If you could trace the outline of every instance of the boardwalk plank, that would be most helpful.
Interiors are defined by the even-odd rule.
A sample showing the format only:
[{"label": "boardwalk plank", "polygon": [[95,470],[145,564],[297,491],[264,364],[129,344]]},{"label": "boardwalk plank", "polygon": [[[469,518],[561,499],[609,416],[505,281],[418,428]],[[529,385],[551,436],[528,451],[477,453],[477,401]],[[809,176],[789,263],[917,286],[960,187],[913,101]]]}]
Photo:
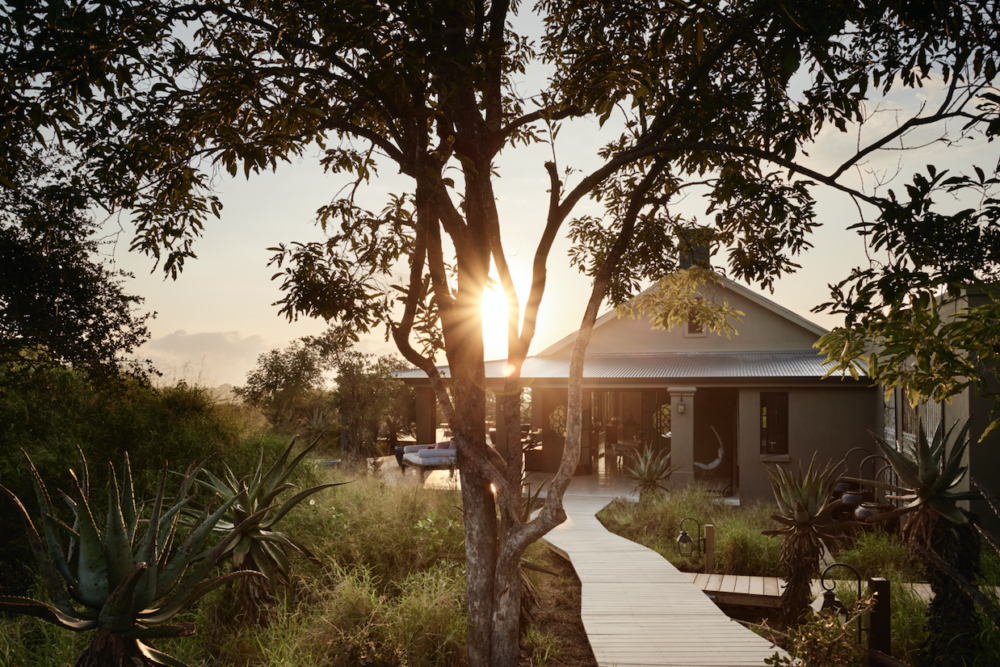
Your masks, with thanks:
[{"label": "boardwalk plank", "polygon": [[[678,667],[759,667],[777,651],[770,643],[727,617],[693,582],[723,582],[723,575],[700,575],[679,572],[659,554],[607,532],[593,515],[608,501],[567,494],[563,501],[569,519],[545,538],[570,559],[582,583],[581,616],[597,662],[600,666],[637,667],[672,665]],[[732,588],[736,588],[736,577],[732,577]]]}]

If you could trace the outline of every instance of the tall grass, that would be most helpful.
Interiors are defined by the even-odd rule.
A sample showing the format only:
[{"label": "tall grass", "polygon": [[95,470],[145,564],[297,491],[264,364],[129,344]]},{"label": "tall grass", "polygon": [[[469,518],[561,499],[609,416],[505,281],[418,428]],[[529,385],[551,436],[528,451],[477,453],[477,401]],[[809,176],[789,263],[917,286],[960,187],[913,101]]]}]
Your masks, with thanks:
[{"label": "tall grass", "polygon": [[[280,529],[311,548],[317,562],[294,557],[292,585],[267,627],[232,622],[232,593],[223,589],[207,596],[181,619],[197,623],[197,636],[157,641],[153,644],[192,665],[281,665],[291,667],[325,665],[409,665],[413,667],[448,667],[465,665],[467,613],[465,597],[463,531],[460,494],[390,485],[360,470],[339,470],[305,464],[298,467],[291,481],[302,486],[328,481],[352,480],[351,484],[325,490],[288,514]],[[70,372],[54,372],[37,386],[20,393],[0,392],[0,415],[6,447],[0,453],[0,482],[18,494],[35,514],[30,478],[18,448],[27,450],[50,488],[68,488],[68,467],[78,468],[77,443],[89,461],[94,512],[101,513],[110,462],[119,468],[125,451],[129,451],[139,498],[152,494],[166,458],[172,471],[182,471],[190,462],[218,454],[208,465],[218,471],[225,461],[239,477],[252,471],[262,451],[266,465],[287,445],[287,437],[270,431],[259,415],[238,406],[217,406],[199,389],[182,386],[157,390],[135,386],[119,396],[96,393]],[[55,667],[70,664],[92,637],[65,632],[34,619],[0,616],[0,667]],[[12,539],[0,544],[0,568],[14,583],[5,593],[45,597],[40,586],[30,590],[32,560],[21,539]],[[0,512],[0,529],[7,535],[23,535],[23,528],[13,511]]]},{"label": "tall grass", "polygon": [[[780,576],[780,542],[761,535],[761,526],[771,523],[769,517],[775,509],[768,503],[751,503],[741,507],[729,505],[703,487],[693,485],[683,489],[672,491],[669,496],[659,496],[645,503],[632,503],[623,499],[617,499],[597,515],[608,530],[655,550],[683,570],[698,571],[704,566],[702,560],[686,560],[678,554],[676,541],[681,521],[687,517],[693,517],[703,524],[714,524],[716,540],[716,572],[747,574],[759,576]],[[693,530],[694,523],[685,523],[685,529]]]}]

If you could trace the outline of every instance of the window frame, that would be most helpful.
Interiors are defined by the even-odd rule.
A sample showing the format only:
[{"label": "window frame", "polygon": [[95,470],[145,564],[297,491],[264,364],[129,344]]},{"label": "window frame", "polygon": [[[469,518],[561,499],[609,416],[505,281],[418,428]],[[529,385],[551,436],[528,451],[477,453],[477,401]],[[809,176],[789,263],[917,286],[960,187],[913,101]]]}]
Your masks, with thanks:
[{"label": "window frame", "polygon": [[789,392],[767,391],[769,392],[760,392],[758,416],[758,422],[760,429],[760,456],[785,456],[789,454]]}]

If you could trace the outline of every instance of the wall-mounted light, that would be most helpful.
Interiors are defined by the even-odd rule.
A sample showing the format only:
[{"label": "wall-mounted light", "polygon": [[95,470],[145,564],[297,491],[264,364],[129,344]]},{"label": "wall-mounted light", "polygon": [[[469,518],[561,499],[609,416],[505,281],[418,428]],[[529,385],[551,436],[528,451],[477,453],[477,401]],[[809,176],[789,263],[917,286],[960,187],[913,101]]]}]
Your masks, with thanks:
[{"label": "wall-mounted light", "polygon": [[685,414],[686,405],[685,404],[683,398],[680,398],[677,407],[678,414],[682,414],[681,415]]}]

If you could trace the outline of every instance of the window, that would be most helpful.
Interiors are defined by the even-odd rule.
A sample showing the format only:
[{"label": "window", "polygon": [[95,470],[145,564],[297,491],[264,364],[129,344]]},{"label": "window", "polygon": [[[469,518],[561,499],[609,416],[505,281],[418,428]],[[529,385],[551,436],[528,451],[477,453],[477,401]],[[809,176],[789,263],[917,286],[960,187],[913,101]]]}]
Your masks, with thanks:
[{"label": "window", "polygon": [[703,325],[694,318],[694,313],[690,313],[688,318],[686,331],[689,336],[697,336],[705,334]]},{"label": "window", "polygon": [[897,406],[896,395],[897,391],[893,389],[887,401],[883,396],[884,420],[884,437],[887,442],[894,445],[896,440],[896,432]]},{"label": "window", "polygon": [[912,407],[904,395],[901,400],[902,406],[902,440],[911,446],[916,443],[919,424],[923,424],[928,442],[932,440],[942,418],[941,405],[932,401],[921,401],[916,407]]},{"label": "window", "polygon": [[788,392],[760,392],[760,415],[761,445],[760,454],[765,455],[781,455],[788,454]]}]

